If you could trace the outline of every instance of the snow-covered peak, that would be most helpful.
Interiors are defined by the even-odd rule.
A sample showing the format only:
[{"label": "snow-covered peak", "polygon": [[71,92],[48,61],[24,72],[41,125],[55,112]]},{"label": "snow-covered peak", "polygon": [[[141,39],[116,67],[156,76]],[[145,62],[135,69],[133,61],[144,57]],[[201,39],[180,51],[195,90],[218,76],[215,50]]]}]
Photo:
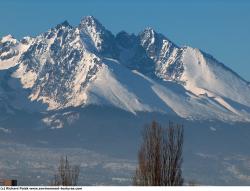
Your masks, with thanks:
[{"label": "snow-covered peak", "polygon": [[142,46],[145,46],[146,42],[148,45],[148,43],[153,44],[155,43],[155,36],[156,32],[152,29],[154,28],[148,27],[146,28],[139,34],[141,41]]},{"label": "snow-covered peak", "polygon": [[[163,35],[159,33],[158,33],[151,28],[149,27],[148,26],[145,30],[140,33],[139,32],[140,43],[141,45],[145,50],[148,56],[156,62],[160,60],[158,59],[162,59],[162,55],[164,58],[164,56],[172,50],[170,49],[177,48],[177,46],[169,40]],[[169,56],[168,54],[167,56]]]},{"label": "snow-covered peak", "polygon": [[5,70],[17,65],[19,60],[23,53],[27,51],[28,47],[29,48],[33,41],[33,38],[29,37],[24,37],[20,42],[16,39],[11,36],[12,35],[8,35],[4,37],[3,37],[0,42],[0,70]]},{"label": "snow-covered peak", "polygon": [[3,43],[9,42],[14,43],[14,44],[18,42],[13,36],[9,34],[10,35],[7,35],[3,37],[2,38],[0,42]]},{"label": "snow-covered peak", "polygon": [[151,27],[146,27],[145,29],[140,32],[140,34],[144,34],[153,35],[157,32]]},{"label": "snow-covered peak", "polygon": [[162,34],[156,32],[153,28],[149,27],[148,27],[143,30],[143,31],[139,33],[140,42],[143,47],[148,48],[153,45],[160,46],[161,46],[168,43],[172,45],[178,47],[166,37]]},{"label": "snow-covered peak", "polygon": [[92,16],[87,16],[85,17],[81,20],[80,25],[83,27],[91,28],[91,27],[95,28],[104,29],[104,27],[97,19]]},{"label": "snow-covered peak", "polygon": [[111,57],[116,57],[118,53],[117,54],[117,49],[114,35],[109,31],[96,19],[92,16],[87,16],[82,19],[80,24],[78,27],[79,32],[80,30],[80,35],[83,42],[88,49],[89,51],[93,51],[96,53],[100,53],[106,56]]},{"label": "snow-covered peak", "polygon": [[131,59],[134,63],[134,67],[130,65],[130,68],[135,69],[141,72],[150,76],[157,76],[162,79],[167,80],[177,78],[179,77],[180,71],[176,72],[172,70],[177,64],[179,68],[179,63],[175,62],[180,58],[180,48],[163,35],[157,32],[151,28],[148,27],[138,34],[138,42],[139,46],[135,47],[135,50],[133,50],[135,53]]},{"label": "snow-covered peak", "polygon": [[101,37],[106,31],[105,27],[96,19],[92,16],[85,16],[81,21],[78,28],[79,28],[79,30],[83,32],[87,35],[89,35],[91,36],[93,41],[99,41],[99,43],[101,43],[100,41],[102,40]]},{"label": "snow-covered peak", "polygon": [[24,37],[19,41],[23,44],[27,44],[25,45],[30,44],[33,42],[34,38],[29,36],[25,36],[27,37]]}]

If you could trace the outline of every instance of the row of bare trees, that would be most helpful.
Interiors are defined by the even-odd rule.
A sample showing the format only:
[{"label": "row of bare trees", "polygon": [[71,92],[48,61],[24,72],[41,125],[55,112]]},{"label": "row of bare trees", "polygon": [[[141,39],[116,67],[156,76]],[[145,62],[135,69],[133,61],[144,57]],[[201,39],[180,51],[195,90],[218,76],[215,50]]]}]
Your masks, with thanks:
[{"label": "row of bare trees", "polygon": [[[148,125],[144,128],[143,135],[143,141],[138,153],[138,166],[136,170],[135,176],[133,178],[133,184],[137,186],[179,186],[183,185],[182,169],[181,168],[182,163],[183,133],[183,126],[169,122],[168,127],[163,127],[154,120],[150,125]],[[67,156],[65,158],[61,158],[59,166],[53,180],[51,184],[55,186],[76,186],[77,184],[80,171],[80,167],[78,165],[72,166],[69,162]]]},{"label": "row of bare trees", "polygon": [[170,122],[167,128],[163,128],[160,124],[155,121],[153,121],[151,125],[146,126],[143,133],[143,142],[139,150],[138,155],[138,165],[134,179],[134,185],[145,186],[179,186],[183,185],[182,171],[181,167],[182,163],[183,133],[183,125],[176,125]]}]

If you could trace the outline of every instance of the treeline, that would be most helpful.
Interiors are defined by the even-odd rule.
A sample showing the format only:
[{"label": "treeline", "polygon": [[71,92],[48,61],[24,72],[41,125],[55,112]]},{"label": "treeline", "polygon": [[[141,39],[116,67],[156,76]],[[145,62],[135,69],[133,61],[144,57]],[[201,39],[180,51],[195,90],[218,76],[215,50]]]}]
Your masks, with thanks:
[{"label": "treeline", "polygon": [[[182,167],[181,169],[183,158],[182,154],[183,146],[184,132],[183,125],[175,124],[170,121],[167,127],[162,127],[158,122],[154,121],[149,125],[145,126],[142,135],[142,143],[138,152],[138,165],[136,169],[135,174],[133,178],[133,185],[138,186],[182,186],[184,181],[182,174]],[[51,185],[56,186],[75,186],[78,184],[78,180],[80,172],[80,166],[77,165],[73,166],[69,163],[67,156],[65,158],[61,158],[57,171],[52,181],[51,180]]]}]

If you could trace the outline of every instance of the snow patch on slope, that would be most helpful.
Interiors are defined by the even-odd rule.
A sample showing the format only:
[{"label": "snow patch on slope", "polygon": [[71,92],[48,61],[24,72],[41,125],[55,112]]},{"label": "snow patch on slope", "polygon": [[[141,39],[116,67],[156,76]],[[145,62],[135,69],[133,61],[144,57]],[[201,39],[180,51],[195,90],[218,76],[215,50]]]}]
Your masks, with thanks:
[{"label": "snow patch on slope", "polygon": [[219,63],[214,59],[208,56],[206,56],[197,49],[192,49],[194,48],[186,47],[182,56],[182,60],[184,67],[184,71],[182,75],[181,80],[185,82],[185,87],[197,95],[208,93],[207,94],[217,95],[222,98],[226,97],[239,103],[250,107],[250,89],[247,85],[246,81],[243,80],[228,69],[223,65]]},{"label": "snow patch on slope", "polygon": [[21,42],[20,42],[12,37],[11,35],[6,35],[8,36],[3,37],[0,42],[0,70],[4,70],[8,69],[17,65],[19,60],[21,56],[30,46],[33,40],[32,38],[28,37],[24,37]]},{"label": "snow patch on slope", "polygon": [[[110,68],[106,65],[103,64],[101,68],[97,74],[96,75],[98,76],[95,81],[93,81],[90,85],[89,91],[90,91],[88,98],[88,104],[109,104],[125,110],[130,112],[136,115],[136,111],[151,111],[150,107],[140,102],[138,97],[132,92],[131,92],[127,89],[126,84],[122,84],[117,80],[117,76],[112,72],[112,68]],[[107,61],[109,62],[113,62],[113,64],[115,64],[119,65],[120,64],[114,61]]]}]

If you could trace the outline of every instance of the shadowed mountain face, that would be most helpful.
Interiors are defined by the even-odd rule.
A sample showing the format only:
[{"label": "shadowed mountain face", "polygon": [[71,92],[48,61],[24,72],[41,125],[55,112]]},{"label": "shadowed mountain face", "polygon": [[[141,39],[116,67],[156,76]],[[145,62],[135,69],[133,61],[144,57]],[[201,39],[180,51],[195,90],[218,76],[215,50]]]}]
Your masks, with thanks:
[{"label": "shadowed mountain face", "polygon": [[[127,33],[123,31],[115,35],[104,27],[101,23],[91,16],[84,17],[78,26],[73,27],[66,21],[47,31],[35,37],[28,37],[18,40],[10,35],[3,37],[0,42],[0,154],[7,157],[0,161],[0,165],[4,170],[0,172],[21,179],[21,184],[28,184],[29,177],[37,176],[35,184],[46,184],[49,180],[47,174],[53,177],[53,166],[60,156],[66,154],[71,155],[74,162],[79,162],[83,171],[92,176],[84,175],[81,180],[81,184],[129,185],[134,172],[141,129],[144,124],[156,119],[165,124],[170,120],[185,124],[184,172],[186,179],[201,184],[219,185],[242,184],[246,185],[250,184],[247,166],[249,159],[249,145],[248,128],[250,120],[250,84],[241,77],[211,56],[197,49],[189,47],[180,47],[163,35],[155,31],[151,28],[147,28],[137,35]],[[15,157],[14,153],[19,153],[20,157]],[[26,178],[21,177],[22,173],[26,174]],[[49,158],[51,163],[44,162]]]}]

